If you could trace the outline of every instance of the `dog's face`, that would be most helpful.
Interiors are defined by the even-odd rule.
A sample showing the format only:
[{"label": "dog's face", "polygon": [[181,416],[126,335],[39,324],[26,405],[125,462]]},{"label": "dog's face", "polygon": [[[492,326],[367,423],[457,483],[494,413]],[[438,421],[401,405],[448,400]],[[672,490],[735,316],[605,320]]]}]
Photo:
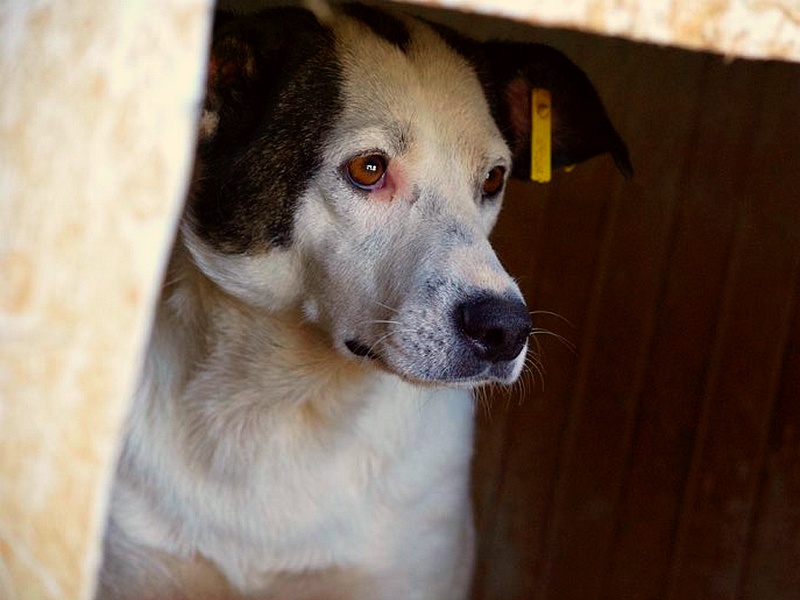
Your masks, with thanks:
[{"label": "dog's face", "polygon": [[[416,20],[388,15],[360,7],[351,7],[321,24],[308,13],[285,11],[221,23],[215,36],[199,156],[201,171],[183,228],[188,247],[203,271],[226,290],[247,303],[275,312],[299,307],[307,320],[320,325],[342,356],[373,363],[411,381],[471,386],[491,381],[511,383],[523,367],[531,321],[518,287],[503,268],[487,241],[501,206],[505,183],[526,151],[530,87],[535,77],[507,64],[517,48],[499,44],[494,51],[503,65],[496,70],[478,47]],[[585,76],[559,54],[554,55],[567,73],[546,74],[558,109],[558,88],[589,96],[578,101],[565,93],[563,103],[590,104],[590,113],[571,120],[592,123],[583,137],[568,125],[568,115],[555,114],[554,128],[563,119],[563,144],[555,137],[554,167],[610,150],[624,171],[628,158]],[[534,46],[545,59],[554,51]]]}]

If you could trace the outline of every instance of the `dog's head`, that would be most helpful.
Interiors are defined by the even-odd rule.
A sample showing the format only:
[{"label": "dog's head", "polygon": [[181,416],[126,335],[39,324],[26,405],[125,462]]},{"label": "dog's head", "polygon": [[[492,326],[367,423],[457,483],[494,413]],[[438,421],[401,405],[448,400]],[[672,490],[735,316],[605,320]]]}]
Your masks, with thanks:
[{"label": "dog's head", "polygon": [[411,381],[472,386],[490,381],[513,382],[522,368],[532,322],[517,286],[501,266],[487,239],[497,218],[508,177],[528,175],[530,136],[530,91],[537,86],[552,93],[553,168],[569,165],[609,151],[625,175],[631,173],[627,153],[586,76],[560,53],[546,46],[503,43],[477,44],[423,21],[350,5],[320,22],[311,12],[284,8],[256,15],[218,18],[212,49],[198,155],[199,171],[183,226],[184,239],[200,269],[227,292],[252,305],[274,312],[300,307],[307,320],[321,326],[338,352],[355,360],[370,361]]}]

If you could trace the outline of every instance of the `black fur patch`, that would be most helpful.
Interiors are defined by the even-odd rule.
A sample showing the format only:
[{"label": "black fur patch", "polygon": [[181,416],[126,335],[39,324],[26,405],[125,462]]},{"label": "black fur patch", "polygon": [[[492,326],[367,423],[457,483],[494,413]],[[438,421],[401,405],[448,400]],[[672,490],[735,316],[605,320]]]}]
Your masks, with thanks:
[{"label": "black fur patch", "polygon": [[222,82],[231,89],[208,90],[208,97],[221,98],[218,130],[198,149],[199,175],[190,198],[189,215],[198,234],[220,251],[228,253],[256,253],[272,246],[285,246],[291,243],[295,206],[312,176],[321,167],[322,149],[341,109],[341,72],[335,55],[333,35],[308,12],[296,9],[277,9],[230,19],[215,29],[213,48],[246,46],[250,51],[242,54],[253,60],[240,80]]},{"label": "black fur patch", "polygon": [[365,25],[377,36],[398,47],[404,53],[406,54],[411,43],[411,35],[405,23],[400,19],[389,13],[374,7],[357,4],[348,4],[343,7],[344,13]]}]

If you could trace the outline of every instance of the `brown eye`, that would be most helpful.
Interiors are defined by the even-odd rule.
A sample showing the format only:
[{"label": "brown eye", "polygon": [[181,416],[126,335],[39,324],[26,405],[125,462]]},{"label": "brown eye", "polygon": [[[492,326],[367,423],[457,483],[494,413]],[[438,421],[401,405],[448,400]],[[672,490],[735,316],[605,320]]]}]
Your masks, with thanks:
[{"label": "brown eye", "polygon": [[387,161],[385,157],[379,154],[371,154],[356,157],[347,162],[345,168],[347,177],[350,183],[361,189],[370,191],[382,187],[387,167]]},{"label": "brown eye", "polygon": [[497,195],[502,189],[504,184],[505,168],[501,166],[496,166],[487,172],[487,173],[482,186],[483,196],[488,198]]}]

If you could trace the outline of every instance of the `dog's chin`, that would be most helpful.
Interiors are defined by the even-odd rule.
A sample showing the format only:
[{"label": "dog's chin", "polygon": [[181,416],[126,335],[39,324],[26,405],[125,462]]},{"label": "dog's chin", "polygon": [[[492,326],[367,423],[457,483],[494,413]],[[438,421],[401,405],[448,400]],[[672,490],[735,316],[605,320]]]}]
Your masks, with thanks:
[{"label": "dog's chin", "polygon": [[[472,360],[464,364],[451,366],[450,372],[441,374],[431,373],[420,374],[412,370],[396,364],[388,357],[384,357],[367,345],[355,340],[347,340],[344,345],[351,357],[375,368],[392,374],[414,385],[437,388],[446,387],[465,389],[472,389],[492,383],[498,383],[504,385],[512,385],[518,378],[522,369],[521,356],[513,360],[494,363],[487,361]],[[521,355],[525,354],[524,349]]]}]

